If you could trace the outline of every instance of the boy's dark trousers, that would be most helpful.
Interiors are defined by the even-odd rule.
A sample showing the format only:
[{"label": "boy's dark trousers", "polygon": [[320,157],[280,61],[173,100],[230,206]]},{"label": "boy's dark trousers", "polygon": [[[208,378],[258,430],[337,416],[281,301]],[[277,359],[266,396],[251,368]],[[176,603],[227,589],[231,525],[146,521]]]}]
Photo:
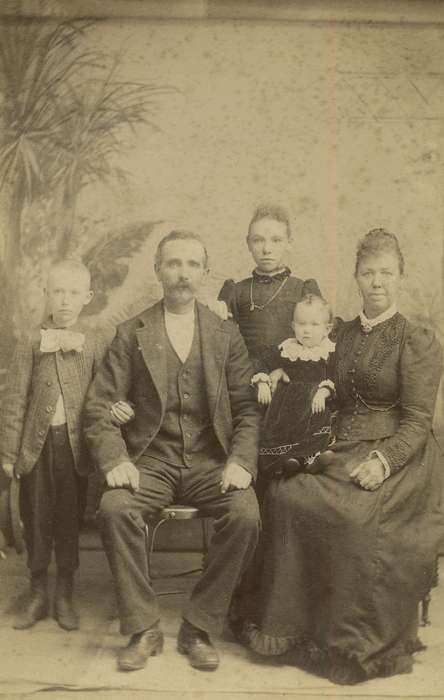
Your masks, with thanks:
[{"label": "boy's dark trousers", "polygon": [[79,505],[83,484],[75,469],[73,457],[68,437],[67,425],[51,426],[39,459],[30,474],[21,478],[21,501],[20,506],[28,555],[28,566],[32,576],[37,576],[48,569],[54,544],[57,569],[72,575],[79,565],[78,545],[79,529]]},{"label": "boy's dark trousers", "polygon": [[76,472],[66,425],[51,426],[41,454],[32,472],[21,479],[20,504],[28,555],[28,564],[31,576],[31,590],[29,600],[18,616],[13,626],[16,629],[26,629],[33,626],[39,620],[47,616],[49,611],[47,572],[54,544],[57,572],[54,613],[60,627],[66,630],[75,630],[79,628],[78,616],[72,604],[73,582],[73,575],[78,566],[79,505],[82,492],[82,480]]}]

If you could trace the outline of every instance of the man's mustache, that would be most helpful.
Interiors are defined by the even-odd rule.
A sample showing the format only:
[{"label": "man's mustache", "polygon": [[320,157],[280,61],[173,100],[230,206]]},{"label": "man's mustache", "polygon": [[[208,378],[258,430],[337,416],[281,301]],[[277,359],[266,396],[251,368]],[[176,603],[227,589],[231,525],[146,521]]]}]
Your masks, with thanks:
[{"label": "man's mustache", "polygon": [[173,289],[176,289],[181,290],[186,289],[191,290],[192,288],[190,284],[186,282],[180,282],[173,286]]}]

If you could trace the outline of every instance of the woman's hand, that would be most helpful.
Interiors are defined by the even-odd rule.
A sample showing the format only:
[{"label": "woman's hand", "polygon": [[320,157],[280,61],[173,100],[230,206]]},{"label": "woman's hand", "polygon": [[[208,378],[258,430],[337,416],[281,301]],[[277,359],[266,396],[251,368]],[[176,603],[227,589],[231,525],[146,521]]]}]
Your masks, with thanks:
[{"label": "woman's hand", "polygon": [[271,392],[273,394],[277,388],[280,381],[284,383],[289,383],[290,379],[285,371],[281,368],[274,369],[269,375]]},{"label": "woman's hand", "polygon": [[118,425],[124,425],[135,417],[135,413],[133,409],[130,404],[124,401],[119,401],[111,405],[110,410],[112,417]]},{"label": "woman's hand", "polygon": [[320,387],[316,392],[313,398],[312,403],[312,413],[315,414],[321,413],[325,411],[326,400],[330,395],[330,390],[326,387]]},{"label": "woman's hand", "polygon": [[268,382],[258,381],[257,384],[257,396],[259,404],[268,406],[271,402],[272,396],[270,387]]},{"label": "woman's hand", "polygon": [[385,472],[383,464],[378,457],[374,456],[367,459],[354,468],[350,475],[351,480],[361,487],[366,490],[374,491],[380,487],[385,479]]}]

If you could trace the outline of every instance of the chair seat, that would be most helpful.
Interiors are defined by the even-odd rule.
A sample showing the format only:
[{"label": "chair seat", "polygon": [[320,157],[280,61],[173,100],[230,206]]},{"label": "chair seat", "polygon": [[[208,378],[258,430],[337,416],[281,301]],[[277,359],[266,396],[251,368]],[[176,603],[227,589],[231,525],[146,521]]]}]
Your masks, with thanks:
[{"label": "chair seat", "polygon": [[191,506],[181,505],[177,505],[173,504],[164,508],[156,517],[156,519],[179,519],[177,520],[183,519],[185,520],[199,518],[203,517],[201,513],[198,508]]},{"label": "chair seat", "polygon": [[[147,558],[148,574],[150,581],[160,578],[175,578],[202,571],[202,567],[192,569],[173,574],[164,574],[160,577],[151,571],[151,556],[154,550],[156,537],[158,530],[165,522],[172,521],[200,519],[202,531],[202,541],[203,559],[205,559],[208,549],[207,519],[197,507],[178,504],[173,504],[166,507],[151,517],[147,519],[145,529],[146,548]],[[159,593],[159,595],[181,594],[185,591],[181,588],[180,590],[168,591],[163,593]]]}]

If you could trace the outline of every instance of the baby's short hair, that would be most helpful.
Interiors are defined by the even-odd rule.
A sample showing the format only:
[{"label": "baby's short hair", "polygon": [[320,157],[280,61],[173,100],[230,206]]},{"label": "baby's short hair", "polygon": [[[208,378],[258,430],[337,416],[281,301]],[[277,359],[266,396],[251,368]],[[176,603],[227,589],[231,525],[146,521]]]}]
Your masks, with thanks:
[{"label": "baby's short hair", "polygon": [[273,205],[261,206],[256,209],[249,224],[248,231],[248,238],[251,234],[251,231],[254,224],[262,219],[269,218],[279,222],[285,224],[288,238],[291,239],[291,231],[289,217],[285,209],[281,207]]},{"label": "baby's short hair", "polygon": [[85,280],[90,287],[91,283],[91,274],[87,266],[80,260],[73,258],[65,258],[54,261],[51,265],[48,271],[48,280],[52,273],[56,271],[61,270],[68,272],[75,273],[84,276]]},{"label": "baby's short hair", "polygon": [[326,312],[328,324],[333,322],[333,315],[332,310],[329,304],[322,296],[315,294],[311,293],[307,293],[296,303],[294,309],[293,314],[293,318],[296,310],[300,305],[313,306],[317,306],[321,308]]}]

